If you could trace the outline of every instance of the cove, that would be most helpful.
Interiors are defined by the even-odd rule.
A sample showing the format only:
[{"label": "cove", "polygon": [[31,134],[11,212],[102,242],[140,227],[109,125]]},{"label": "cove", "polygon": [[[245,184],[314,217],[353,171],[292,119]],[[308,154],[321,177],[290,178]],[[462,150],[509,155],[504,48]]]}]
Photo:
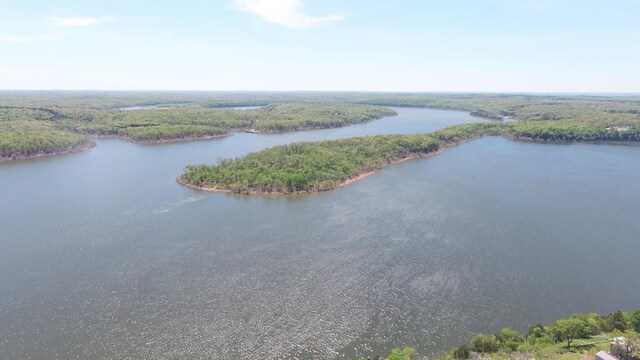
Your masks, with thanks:
[{"label": "cove", "polygon": [[503,325],[521,329],[580,311],[630,310],[640,304],[640,284],[637,270],[640,226],[640,147],[633,145],[583,144],[542,144],[487,137],[457,146],[436,157],[415,160],[389,167],[352,185],[329,192],[299,196],[263,198],[193,191],[174,183],[185,165],[238,156],[279,144],[367,135],[428,132],[477,119],[460,112],[397,108],[398,116],[344,128],[273,135],[240,133],[214,140],[140,146],[121,140],[98,138],[96,147],[87,152],[0,164],[0,358],[44,357],[56,352],[59,356],[162,358],[168,357],[257,358],[346,358],[385,352],[393,345],[416,345],[422,354],[437,353],[468,339],[469,333],[498,331]]}]

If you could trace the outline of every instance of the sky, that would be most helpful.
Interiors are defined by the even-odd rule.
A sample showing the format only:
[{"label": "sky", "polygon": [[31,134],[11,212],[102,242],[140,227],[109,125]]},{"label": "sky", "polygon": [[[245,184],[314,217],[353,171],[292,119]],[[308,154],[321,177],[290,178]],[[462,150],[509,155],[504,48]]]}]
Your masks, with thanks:
[{"label": "sky", "polygon": [[331,91],[482,92],[640,92],[640,0],[380,0],[184,0],[178,1],[108,0],[2,0],[0,7],[0,89],[196,90]]}]

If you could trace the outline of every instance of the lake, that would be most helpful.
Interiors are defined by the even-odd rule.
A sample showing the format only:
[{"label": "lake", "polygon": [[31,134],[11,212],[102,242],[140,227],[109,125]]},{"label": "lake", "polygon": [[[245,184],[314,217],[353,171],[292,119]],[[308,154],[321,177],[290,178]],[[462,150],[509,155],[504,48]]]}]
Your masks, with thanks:
[{"label": "lake", "polygon": [[88,152],[0,164],[0,358],[218,358],[222,359],[345,358],[386,352],[394,345],[415,345],[421,354],[436,354],[462,343],[478,332],[494,332],[506,326],[526,331],[529,326],[547,323],[575,312],[629,310],[640,306],[640,185],[640,145],[587,144],[546,144],[487,137],[450,148],[441,155],[394,165],[349,186],[328,192],[294,196],[251,196],[201,192],[178,185],[175,180],[187,164],[208,163],[285,143],[378,134],[429,132],[452,125],[480,120],[462,112],[398,108],[398,116],[343,128],[282,134],[238,134],[220,139],[143,146],[116,139],[102,139]]}]

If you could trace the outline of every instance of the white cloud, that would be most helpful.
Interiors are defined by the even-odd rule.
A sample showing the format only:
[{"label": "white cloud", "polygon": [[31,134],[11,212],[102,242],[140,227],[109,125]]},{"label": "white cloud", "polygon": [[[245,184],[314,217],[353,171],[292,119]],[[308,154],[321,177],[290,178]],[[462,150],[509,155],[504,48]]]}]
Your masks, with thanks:
[{"label": "white cloud", "polygon": [[0,43],[20,43],[39,42],[43,42],[57,40],[62,38],[62,35],[58,34],[47,34],[25,35],[12,35],[0,34]]},{"label": "white cloud", "polygon": [[233,0],[233,2],[239,9],[256,14],[266,21],[296,29],[305,29],[323,23],[340,21],[344,19],[344,16],[337,15],[318,17],[313,17],[308,15],[301,11],[302,4],[301,0]]},{"label": "white cloud", "polygon": [[94,25],[96,24],[112,22],[114,19],[110,17],[100,17],[96,18],[86,17],[53,17],[48,19],[49,23],[55,26],[67,27],[88,26]]}]

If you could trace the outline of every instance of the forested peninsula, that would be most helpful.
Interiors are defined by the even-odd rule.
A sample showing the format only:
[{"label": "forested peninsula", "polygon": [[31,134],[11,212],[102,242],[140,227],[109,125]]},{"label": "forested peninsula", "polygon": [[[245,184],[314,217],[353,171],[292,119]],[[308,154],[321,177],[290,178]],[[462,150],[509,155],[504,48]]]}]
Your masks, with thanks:
[{"label": "forested peninsula", "polygon": [[336,127],[365,122],[384,117],[395,115],[395,111],[381,106],[361,104],[321,103],[284,103],[267,105],[260,108],[248,110],[238,110],[227,108],[209,107],[202,104],[193,104],[164,108],[129,110],[123,110],[63,107],[47,105],[0,106],[0,160],[38,156],[82,150],[91,145],[90,137],[113,137],[122,138],[138,143],[153,143],[211,138],[229,135],[231,131],[247,130],[258,133],[272,133]]},{"label": "forested peninsula", "polygon": [[[0,91],[0,160],[46,155],[83,150],[91,145],[90,137],[118,137],[138,143],[149,143],[203,139],[229,135],[233,131],[247,131],[259,133],[283,132],[337,127],[364,122],[395,114],[385,106],[417,107],[467,111],[473,115],[496,121],[518,119],[514,124],[503,124],[487,134],[492,134],[549,141],[583,141],[636,140],[640,118],[640,97],[634,96],[486,94],[363,93],[304,92],[300,93],[262,92],[109,92],[51,91]],[[351,164],[358,172],[346,171],[351,177],[412,155],[418,156],[426,153],[410,154],[415,149],[409,148],[384,155],[375,162],[376,166]],[[289,179],[290,184],[316,184],[317,189],[334,186],[344,180],[340,177],[323,177],[316,179]],[[265,183],[246,186],[240,178],[239,183],[224,185],[232,191],[261,191]],[[198,176],[198,185],[220,187],[218,183],[205,184],[204,176]],[[301,186],[290,187],[296,191],[314,191],[315,187]],[[231,107],[260,106],[254,109],[236,110]],[[435,134],[434,141],[448,141]],[[278,184],[273,190],[279,192],[284,189]],[[280,179],[286,189],[287,177]],[[485,135],[483,131],[468,136]],[[467,131],[462,128],[454,131]]]},{"label": "forested peninsula", "polygon": [[187,166],[185,173],[178,178],[178,182],[197,189],[251,194],[290,193],[324,191],[336,188],[350,183],[387,166],[404,160],[436,154],[453,145],[486,135],[501,135],[509,138],[548,141],[640,141],[640,127],[637,123],[622,130],[599,123],[568,122],[491,122],[467,124],[450,127],[430,134],[374,136],[347,139],[300,143],[278,146],[237,159],[220,161],[218,165],[203,165]]},{"label": "forested peninsula", "polygon": [[407,159],[435,154],[442,151],[448,146],[486,135],[497,135],[515,139],[568,142],[573,141],[640,141],[640,99],[636,97],[495,95],[433,94],[352,94],[350,98],[353,102],[389,106],[425,107],[469,111],[471,114],[496,121],[489,123],[454,126],[431,134],[370,137],[279,146],[238,159],[224,160],[216,165],[196,165],[187,167],[185,173],[178,178],[178,182],[198,189],[253,194],[314,192],[328,190],[344,185],[391,164]]}]

